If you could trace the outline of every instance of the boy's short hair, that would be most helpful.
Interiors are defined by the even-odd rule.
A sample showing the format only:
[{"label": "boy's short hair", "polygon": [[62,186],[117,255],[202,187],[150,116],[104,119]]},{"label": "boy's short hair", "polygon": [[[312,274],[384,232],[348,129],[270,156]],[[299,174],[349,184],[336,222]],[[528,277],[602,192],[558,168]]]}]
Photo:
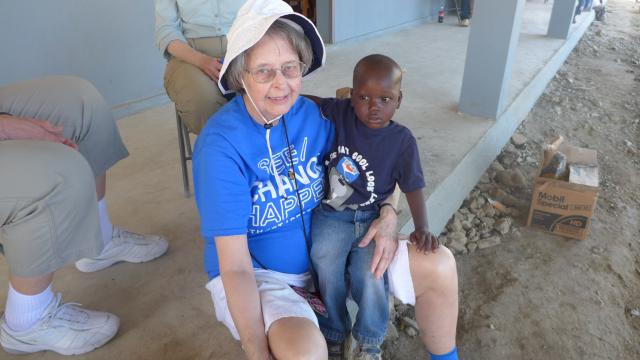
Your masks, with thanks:
[{"label": "boy's short hair", "polygon": [[366,56],[358,61],[354,68],[353,75],[353,85],[355,86],[364,68],[387,72],[391,75],[395,72],[397,72],[397,77],[396,81],[399,87],[401,83],[402,77],[402,70],[398,63],[394,60],[386,55],[378,54],[373,54]]}]

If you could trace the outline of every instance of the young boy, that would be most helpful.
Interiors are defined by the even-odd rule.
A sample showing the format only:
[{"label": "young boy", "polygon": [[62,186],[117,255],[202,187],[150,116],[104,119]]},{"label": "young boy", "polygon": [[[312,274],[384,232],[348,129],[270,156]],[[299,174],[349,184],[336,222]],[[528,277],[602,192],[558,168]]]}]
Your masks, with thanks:
[{"label": "young boy", "polygon": [[[328,177],[325,199],[313,214],[311,259],[318,278],[319,288],[328,311],[328,318],[319,317],[320,328],[329,343],[329,359],[341,359],[343,355],[343,344],[351,331],[358,344],[356,359],[379,359],[388,321],[388,287],[386,278],[376,278],[370,269],[375,243],[362,248],[359,244],[373,220],[377,219],[381,207],[390,205],[383,202],[393,193],[397,184],[406,195],[416,227],[409,240],[422,251],[436,250],[439,245],[438,239],[428,231],[425,203],[422,192],[425,185],[416,141],[409,129],[391,120],[402,99],[401,86],[402,72],[398,64],[387,56],[376,54],[361,59],[354,68],[351,99],[320,99],[312,97],[320,105],[323,115],[335,123],[335,140],[332,151],[325,159]],[[349,290],[359,308],[353,329],[347,312],[346,301]]]}]

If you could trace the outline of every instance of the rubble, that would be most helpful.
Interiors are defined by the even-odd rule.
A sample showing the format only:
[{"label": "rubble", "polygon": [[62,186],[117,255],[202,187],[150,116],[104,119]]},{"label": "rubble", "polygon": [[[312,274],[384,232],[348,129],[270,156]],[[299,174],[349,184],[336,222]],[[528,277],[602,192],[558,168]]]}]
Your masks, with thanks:
[{"label": "rubble", "polygon": [[[531,186],[520,167],[524,165],[535,167],[540,149],[533,149],[528,138],[516,132],[497,158],[480,178],[478,183],[465,200],[462,206],[452,217],[446,227],[446,234],[440,241],[456,254],[471,254],[477,250],[496,246],[502,243],[504,237],[518,232],[518,226],[515,220],[527,211],[529,204],[527,196]],[[559,96],[557,101],[564,101]]]}]

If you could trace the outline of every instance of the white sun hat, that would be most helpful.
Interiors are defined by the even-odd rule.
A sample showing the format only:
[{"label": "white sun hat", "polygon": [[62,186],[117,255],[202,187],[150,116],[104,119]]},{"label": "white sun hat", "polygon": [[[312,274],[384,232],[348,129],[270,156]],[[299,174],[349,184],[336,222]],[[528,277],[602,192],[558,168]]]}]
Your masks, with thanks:
[{"label": "white sun hat", "polygon": [[224,76],[229,64],[239,55],[257,43],[264,35],[268,29],[277,19],[281,18],[297,24],[296,28],[303,31],[305,35],[310,41],[313,53],[313,60],[305,76],[313,72],[325,64],[325,50],[323,42],[314,24],[304,16],[293,11],[291,7],[282,0],[248,0],[239,10],[235,19],[227,35],[227,49],[219,77],[218,86],[223,94],[228,94],[235,91],[229,89]]}]

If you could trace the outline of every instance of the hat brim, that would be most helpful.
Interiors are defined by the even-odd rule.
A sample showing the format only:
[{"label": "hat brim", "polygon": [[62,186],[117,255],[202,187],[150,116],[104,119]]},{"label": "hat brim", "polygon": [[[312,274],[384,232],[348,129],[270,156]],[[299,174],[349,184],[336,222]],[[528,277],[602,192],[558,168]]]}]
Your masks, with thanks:
[{"label": "hat brim", "polygon": [[[223,94],[227,94],[235,92],[235,90],[229,89],[225,76],[227,68],[231,61],[260,41],[268,29],[277,19],[282,18],[292,21],[299,25],[310,42],[313,54],[312,62],[308,70],[303,77],[307,76],[323,66],[325,62],[325,48],[321,37],[315,25],[308,19],[302,15],[294,12],[275,15],[266,18],[264,22],[259,24],[263,26],[245,27],[242,32],[251,32],[255,35],[252,40],[247,42],[237,49],[232,43],[227,45],[227,52],[219,76],[218,87]],[[258,32],[260,36],[255,36]],[[229,39],[230,42],[235,39]],[[268,26],[263,25],[268,24]]]}]

